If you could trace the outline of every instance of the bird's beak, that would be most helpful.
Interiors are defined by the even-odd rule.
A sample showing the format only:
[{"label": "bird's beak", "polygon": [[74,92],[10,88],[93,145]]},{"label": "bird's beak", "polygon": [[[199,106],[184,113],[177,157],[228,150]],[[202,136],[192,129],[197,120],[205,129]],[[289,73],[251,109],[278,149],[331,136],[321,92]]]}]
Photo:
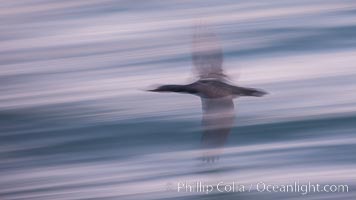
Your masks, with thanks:
[{"label": "bird's beak", "polygon": [[153,92],[159,92],[160,91],[160,87],[162,86],[159,85],[153,85],[151,86],[147,89],[144,91]]},{"label": "bird's beak", "polygon": [[145,91],[152,92],[157,92],[159,90],[155,89],[150,89]]}]

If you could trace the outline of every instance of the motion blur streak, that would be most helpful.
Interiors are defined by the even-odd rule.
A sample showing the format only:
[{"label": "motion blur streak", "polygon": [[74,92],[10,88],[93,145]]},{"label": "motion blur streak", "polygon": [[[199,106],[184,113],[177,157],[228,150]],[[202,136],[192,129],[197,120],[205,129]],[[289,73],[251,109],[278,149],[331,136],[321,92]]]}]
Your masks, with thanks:
[{"label": "motion blur streak", "polygon": [[[277,0],[273,1],[223,0],[172,1],[78,0],[74,1],[26,0],[18,1],[2,0],[0,7],[0,199],[52,200],[67,199],[197,199],[202,197],[206,199],[234,199],[299,199],[298,194],[235,193],[213,194],[181,193],[166,190],[168,183],[175,184],[179,181],[240,181],[245,184],[260,181],[282,184],[298,180],[329,184],[349,184],[351,188],[348,193],[315,193],[302,197],[306,199],[342,199],[351,200],[355,197],[356,175],[355,140],[356,122],[356,2],[352,0]],[[147,85],[164,83],[181,84],[189,82],[186,78],[191,76],[191,36],[194,22],[201,19],[210,21],[223,46],[226,71],[238,85],[265,89],[270,94],[262,99],[242,99],[236,104],[238,114],[225,153],[218,166],[199,166],[195,159],[199,154],[201,105],[199,99],[186,95],[169,94],[162,96],[145,92]]]}]

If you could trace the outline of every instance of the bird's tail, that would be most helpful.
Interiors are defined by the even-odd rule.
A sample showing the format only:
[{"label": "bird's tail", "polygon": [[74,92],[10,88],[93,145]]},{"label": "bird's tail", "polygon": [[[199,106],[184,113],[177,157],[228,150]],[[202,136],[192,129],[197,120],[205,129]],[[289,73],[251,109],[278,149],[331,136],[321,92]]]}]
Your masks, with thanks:
[{"label": "bird's tail", "polygon": [[234,87],[233,92],[235,95],[242,96],[252,96],[259,97],[263,96],[267,94],[268,93],[264,91],[259,89],[251,88],[238,87]]}]

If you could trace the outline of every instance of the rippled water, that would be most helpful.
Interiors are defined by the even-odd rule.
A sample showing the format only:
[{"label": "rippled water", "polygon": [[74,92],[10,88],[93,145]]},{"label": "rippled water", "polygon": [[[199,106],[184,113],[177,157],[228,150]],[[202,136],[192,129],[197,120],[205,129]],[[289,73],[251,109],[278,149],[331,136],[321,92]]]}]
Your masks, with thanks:
[{"label": "rippled water", "polygon": [[[0,5],[0,180],[0,199],[52,200],[67,199],[309,199],[354,199],[356,186],[356,123],[356,1],[341,0],[211,1],[143,1],[81,0],[73,1],[25,0],[21,1],[2,1]],[[236,100],[237,118],[223,156],[214,164],[205,164],[198,160],[200,137],[201,106],[198,98],[189,95],[169,94],[154,94],[143,91],[152,85],[164,83],[187,83],[193,80],[191,72],[191,44],[192,28],[197,21],[209,22],[219,36],[225,53],[225,69],[235,83],[243,86],[262,88],[270,93],[264,98],[243,98]],[[200,182],[215,185],[220,182],[254,186],[260,182],[276,184],[308,183],[350,186],[348,192],[314,192],[304,195],[299,192],[261,192],[255,187],[243,192],[213,192],[208,194],[200,192],[178,191],[179,184]]]}]

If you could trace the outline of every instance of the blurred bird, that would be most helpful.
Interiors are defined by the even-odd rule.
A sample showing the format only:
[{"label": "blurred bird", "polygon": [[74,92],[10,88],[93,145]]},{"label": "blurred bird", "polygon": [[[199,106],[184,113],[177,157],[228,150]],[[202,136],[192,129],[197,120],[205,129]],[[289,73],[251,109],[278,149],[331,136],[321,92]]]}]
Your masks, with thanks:
[{"label": "blurred bird", "polygon": [[258,89],[241,87],[229,84],[227,77],[224,73],[222,68],[223,62],[223,53],[218,41],[217,36],[205,26],[197,26],[195,29],[192,42],[192,60],[194,67],[194,69],[199,79],[192,83],[185,85],[163,85],[148,91],[157,92],[171,92],[184,93],[196,95],[201,97],[203,114],[202,119],[203,133],[201,141],[202,148],[205,149],[202,159],[208,162],[214,162],[220,154],[230,132],[234,122],[235,116],[233,99],[242,96],[251,96],[260,97],[268,93]]}]

